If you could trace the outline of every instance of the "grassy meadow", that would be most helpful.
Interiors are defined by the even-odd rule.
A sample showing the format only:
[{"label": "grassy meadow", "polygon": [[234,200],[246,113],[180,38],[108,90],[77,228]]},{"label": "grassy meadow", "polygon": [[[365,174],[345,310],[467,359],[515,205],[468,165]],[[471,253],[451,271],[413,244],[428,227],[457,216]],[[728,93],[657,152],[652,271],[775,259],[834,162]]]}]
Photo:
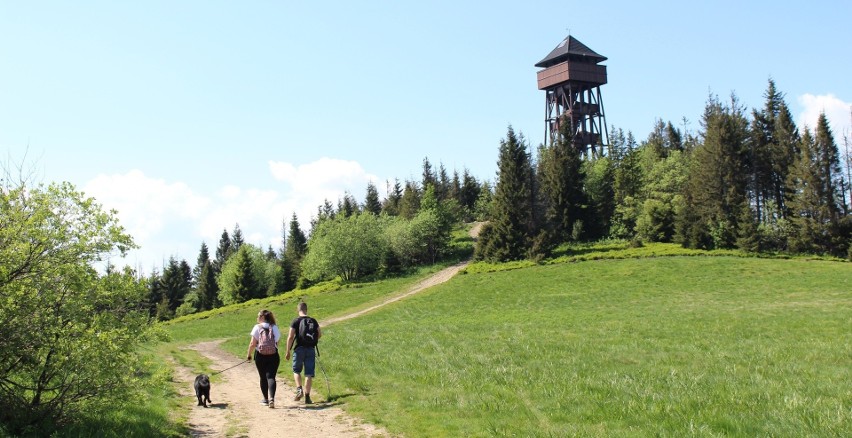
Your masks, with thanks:
[{"label": "grassy meadow", "polygon": [[[330,382],[330,395],[324,375],[316,382],[315,401],[330,398],[354,414],[403,436],[852,436],[852,263],[797,259],[786,260],[732,257],[666,257],[600,260],[583,250],[584,258],[558,264],[518,266],[509,271],[478,263],[450,281],[363,316],[324,328],[320,362]],[[232,364],[209,364],[197,358],[181,356],[180,346],[206,339],[229,338],[224,347],[235,354],[235,364],[242,355],[257,311],[264,306],[273,310],[285,326],[294,315],[299,295],[291,294],[220,310],[163,325],[172,340],[156,348],[206,370],[219,370]],[[304,297],[318,319],[349,313],[401,292],[429,272],[424,271],[404,278],[309,294]],[[289,381],[283,365],[280,379]]]}]

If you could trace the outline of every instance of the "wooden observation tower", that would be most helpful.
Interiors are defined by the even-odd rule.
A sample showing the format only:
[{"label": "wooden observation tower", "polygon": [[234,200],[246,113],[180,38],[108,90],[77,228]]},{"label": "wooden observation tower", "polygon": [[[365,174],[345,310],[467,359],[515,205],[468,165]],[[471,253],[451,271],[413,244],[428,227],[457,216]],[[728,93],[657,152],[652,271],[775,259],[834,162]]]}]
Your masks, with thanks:
[{"label": "wooden observation tower", "polygon": [[573,37],[569,35],[543,59],[534,66],[544,68],[537,73],[538,89],[546,91],[545,140],[550,145],[554,144],[560,135],[561,123],[570,123],[569,130],[572,136],[574,147],[582,152],[595,156],[603,154],[604,146],[608,144],[608,136],[600,90],[600,86],[607,83],[606,65],[598,65],[607,58],[595,52]]}]

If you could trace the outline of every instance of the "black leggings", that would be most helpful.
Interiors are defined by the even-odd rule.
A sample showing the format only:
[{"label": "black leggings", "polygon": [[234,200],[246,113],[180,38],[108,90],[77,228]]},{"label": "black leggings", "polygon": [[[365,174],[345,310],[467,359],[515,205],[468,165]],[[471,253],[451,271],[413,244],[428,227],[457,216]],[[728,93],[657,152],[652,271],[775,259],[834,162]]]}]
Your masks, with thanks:
[{"label": "black leggings", "polygon": [[277,351],[274,355],[263,355],[256,351],[255,350],[254,359],[259,374],[261,391],[265,400],[274,399],[276,391],[276,376],[280,363],[280,357]]}]

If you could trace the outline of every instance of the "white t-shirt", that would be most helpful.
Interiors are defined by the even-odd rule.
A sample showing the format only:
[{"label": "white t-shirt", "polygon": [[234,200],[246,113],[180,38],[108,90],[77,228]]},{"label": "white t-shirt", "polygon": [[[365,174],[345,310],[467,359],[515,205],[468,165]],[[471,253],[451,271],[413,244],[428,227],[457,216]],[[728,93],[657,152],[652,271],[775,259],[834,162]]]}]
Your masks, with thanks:
[{"label": "white t-shirt", "polygon": [[[259,342],[259,334],[261,329],[267,328],[271,325],[265,322],[264,323],[256,324],[253,328],[250,334],[253,338]],[[275,339],[276,345],[280,341],[281,333],[277,325],[272,325],[272,331]]]}]

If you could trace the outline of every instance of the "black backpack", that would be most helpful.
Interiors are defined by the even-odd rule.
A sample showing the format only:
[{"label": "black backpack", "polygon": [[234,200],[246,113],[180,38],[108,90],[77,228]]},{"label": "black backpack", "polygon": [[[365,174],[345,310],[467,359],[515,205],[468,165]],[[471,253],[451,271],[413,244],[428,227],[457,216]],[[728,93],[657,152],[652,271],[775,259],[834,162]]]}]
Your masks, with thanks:
[{"label": "black backpack", "polygon": [[297,338],[297,346],[313,347],[317,346],[319,325],[315,319],[310,317],[302,317],[299,323]]}]

